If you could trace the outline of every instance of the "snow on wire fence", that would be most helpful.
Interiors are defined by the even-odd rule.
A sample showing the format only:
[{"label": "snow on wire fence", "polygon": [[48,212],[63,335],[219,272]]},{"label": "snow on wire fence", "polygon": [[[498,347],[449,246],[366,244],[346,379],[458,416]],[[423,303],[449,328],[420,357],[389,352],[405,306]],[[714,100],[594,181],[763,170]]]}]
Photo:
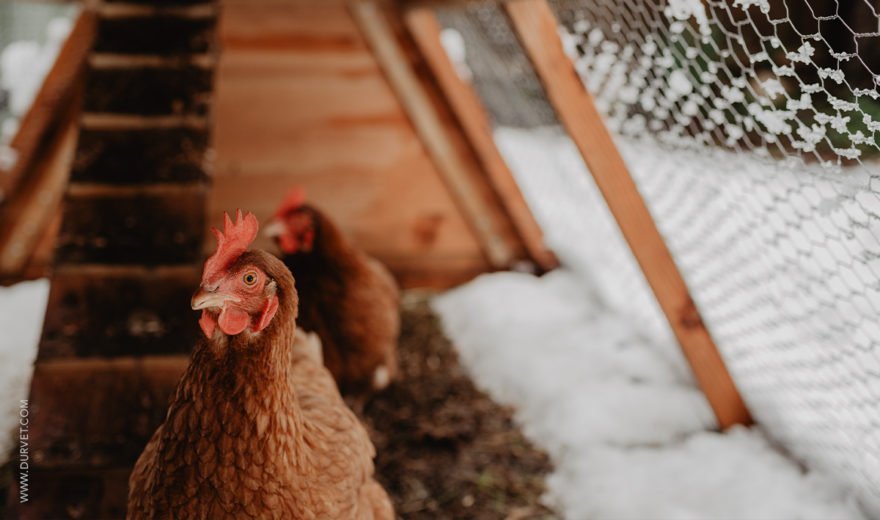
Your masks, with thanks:
[{"label": "snow on wire fence", "polygon": [[[880,504],[880,130],[880,9],[866,0],[550,0],[564,46],[608,126],[751,413],[779,442],[807,463],[830,470],[862,491],[867,504]],[[656,303],[573,144],[567,136],[502,7],[492,2],[438,7],[445,46],[461,77],[473,84],[493,122],[495,140],[546,233],[548,242],[564,263],[590,277],[608,303],[634,315],[649,334],[670,334]]]}]

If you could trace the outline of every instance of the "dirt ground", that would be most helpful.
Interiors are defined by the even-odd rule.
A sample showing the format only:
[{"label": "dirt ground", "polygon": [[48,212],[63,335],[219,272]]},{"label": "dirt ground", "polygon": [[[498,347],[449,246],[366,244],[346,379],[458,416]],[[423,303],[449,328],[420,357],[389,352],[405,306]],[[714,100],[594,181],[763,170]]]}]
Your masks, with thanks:
[{"label": "dirt ground", "polygon": [[498,405],[476,389],[460,364],[452,347],[441,331],[438,321],[430,309],[425,295],[410,293],[405,296],[402,331],[399,350],[401,374],[397,382],[361,407],[361,417],[367,425],[377,449],[376,467],[379,479],[389,492],[400,517],[410,519],[538,519],[556,518],[554,514],[539,503],[544,489],[544,478],[551,468],[546,455],[532,447],[512,423],[511,411]]}]

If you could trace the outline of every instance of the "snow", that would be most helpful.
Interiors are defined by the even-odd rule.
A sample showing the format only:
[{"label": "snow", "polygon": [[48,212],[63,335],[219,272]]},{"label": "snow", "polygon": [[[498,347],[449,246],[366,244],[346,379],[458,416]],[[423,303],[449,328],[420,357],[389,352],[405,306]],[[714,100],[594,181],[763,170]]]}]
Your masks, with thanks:
[{"label": "snow", "polygon": [[[545,233],[545,239],[566,268],[540,279],[506,274],[487,276],[436,300],[445,328],[478,382],[498,399],[517,408],[524,430],[553,456],[556,466],[549,497],[572,518],[633,518],[664,505],[672,518],[831,518],[858,518],[854,496],[865,509],[877,508],[880,485],[879,435],[877,430],[880,360],[875,352],[880,330],[875,318],[880,309],[880,203],[870,168],[811,165],[701,147],[685,141],[662,142],[618,136],[616,142],[672,251],[740,389],[764,430],[712,434],[712,417],[642,275],[575,147],[558,128],[497,128],[496,141]],[[656,490],[635,490],[627,497],[646,497],[642,510],[601,503],[602,492],[590,488],[638,476],[596,475],[593,461],[634,460],[640,472],[656,472]],[[707,463],[719,472],[696,482],[666,482],[660,469],[640,465],[649,459],[665,467],[690,464],[697,473]],[[735,487],[742,510],[724,504],[726,488]],[[783,457],[772,446],[781,446],[792,458]],[[805,462],[811,471],[803,474],[798,464]],[[732,464],[738,473],[724,474]]]},{"label": "snow", "polygon": [[679,367],[665,359],[657,339],[645,335],[635,319],[610,310],[597,299],[589,283],[569,269],[559,269],[540,278],[520,273],[489,274],[435,299],[434,304],[463,361],[479,385],[495,399],[516,408],[517,419],[526,435],[549,453],[556,468],[548,479],[546,501],[569,519],[765,519],[863,519],[853,495],[820,473],[804,470],[776,450],[759,430],[735,429],[725,434],[713,433],[714,419],[705,399]]},{"label": "snow", "polygon": [[20,400],[27,399],[33,363],[35,359],[50,285],[46,279],[34,281],[22,282],[10,287],[0,288],[0,328],[3,332],[0,338],[0,407],[0,464],[5,463],[10,452],[14,445],[14,434],[18,426],[18,416]]}]

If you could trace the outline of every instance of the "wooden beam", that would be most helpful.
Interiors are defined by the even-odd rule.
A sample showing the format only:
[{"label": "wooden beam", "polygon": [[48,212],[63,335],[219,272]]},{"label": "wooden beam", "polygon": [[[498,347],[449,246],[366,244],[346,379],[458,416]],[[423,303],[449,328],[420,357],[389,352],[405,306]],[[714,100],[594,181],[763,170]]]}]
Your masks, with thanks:
[{"label": "wooden beam", "polygon": [[22,275],[37,246],[56,217],[66,186],[77,143],[79,100],[74,98],[67,103],[66,115],[48,143],[40,149],[39,158],[27,172],[27,177],[13,198],[5,203],[0,211],[3,216],[0,227],[0,278],[10,280]]},{"label": "wooden beam", "polygon": [[533,260],[545,271],[558,267],[558,261],[553,253],[545,246],[542,232],[526,202],[512,174],[495,144],[491,124],[480,100],[469,84],[459,77],[441,42],[441,27],[432,8],[415,8],[406,11],[404,18],[407,28],[438,83],[467,138],[473,147],[494,188]]},{"label": "wooden beam", "polygon": [[461,137],[453,135],[438,113],[436,106],[411,66],[408,56],[386,14],[384,3],[370,0],[352,0],[349,4],[352,13],[388,81],[400,100],[416,131],[462,212],[471,225],[491,266],[498,269],[507,269],[516,260],[517,253],[509,242],[503,227],[503,222],[486,202],[486,195],[474,181],[473,171],[477,165],[469,163],[462,151]]},{"label": "wooden beam", "polygon": [[[17,275],[20,280],[31,280],[49,276],[54,259],[55,244],[61,221],[61,207],[58,205],[51,216],[48,224],[44,229],[42,234],[34,245],[32,254],[20,275]],[[0,285],[4,281],[0,279]]]},{"label": "wooden beam", "polygon": [[691,297],[688,289],[658,229],[593,101],[564,50],[557,31],[558,24],[546,0],[513,0],[505,4],[507,14],[544,87],[546,93],[558,116],[578,148],[651,287],[677,338],[686,357],[722,428],[751,422],[750,415]]},{"label": "wooden beam", "polygon": [[22,119],[18,131],[9,145],[16,153],[17,158],[12,166],[7,170],[0,170],[0,202],[7,199],[13,194],[22,178],[37,158],[38,151],[50,130],[63,115],[63,108],[75,91],[86,65],[86,60],[94,39],[96,23],[94,12],[85,8],[79,15],[69,35],[28,111]]}]

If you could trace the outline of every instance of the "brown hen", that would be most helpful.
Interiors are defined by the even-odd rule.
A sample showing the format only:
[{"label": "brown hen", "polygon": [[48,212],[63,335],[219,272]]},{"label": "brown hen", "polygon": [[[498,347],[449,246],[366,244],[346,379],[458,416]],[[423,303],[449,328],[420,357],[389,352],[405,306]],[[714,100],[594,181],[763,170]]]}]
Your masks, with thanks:
[{"label": "brown hen", "polygon": [[400,327],[399,292],[394,279],[385,267],[352,244],[330,219],[316,207],[306,204],[302,190],[293,190],[283,202],[274,219],[267,227],[266,234],[274,238],[282,252],[282,260],[296,276],[297,289],[301,297],[299,324],[303,329],[317,333],[322,341],[325,364],[335,378],[343,393],[362,394],[384,389],[397,373],[396,351]]},{"label": "brown hen", "polygon": [[313,353],[314,344],[295,330],[298,300],[292,274],[277,258],[263,251],[245,251],[258,231],[256,217],[239,214],[235,225],[227,217],[225,233],[218,233],[218,250],[206,263],[201,287],[193,297],[192,308],[202,310],[200,324],[207,337],[199,343],[171,401],[165,422],[155,433],[134,467],[130,480],[128,519],[190,518],[393,519],[393,511],[385,491],[373,478],[373,447],[364,428],[342,400],[332,378]]}]

